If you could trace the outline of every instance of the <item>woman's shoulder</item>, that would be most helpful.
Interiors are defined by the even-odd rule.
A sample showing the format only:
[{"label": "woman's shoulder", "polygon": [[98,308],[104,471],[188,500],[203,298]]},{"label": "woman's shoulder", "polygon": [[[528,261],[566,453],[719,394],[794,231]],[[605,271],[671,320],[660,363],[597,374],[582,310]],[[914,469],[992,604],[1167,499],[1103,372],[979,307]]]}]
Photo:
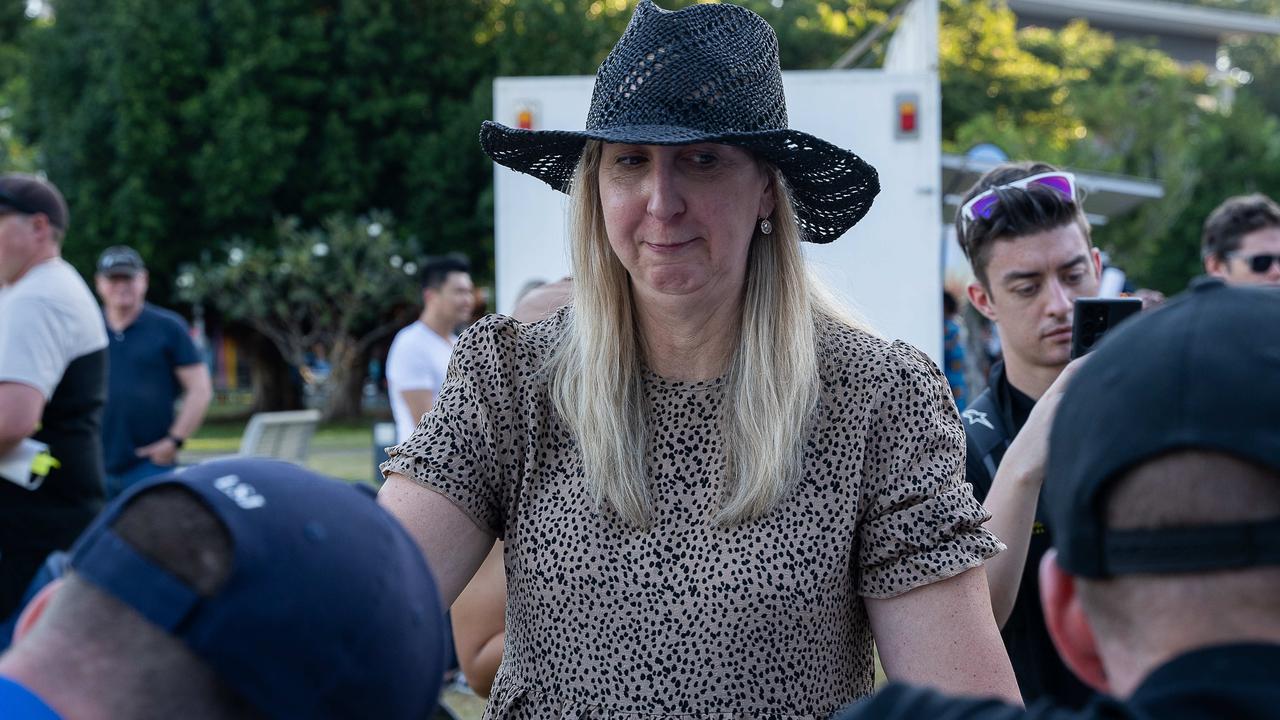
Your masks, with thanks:
[{"label": "woman's shoulder", "polygon": [[890,340],[864,326],[841,318],[824,315],[817,320],[819,357],[822,377],[829,382],[836,379],[867,389],[876,389],[889,384],[896,384],[906,377],[918,378],[932,375],[936,369],[928,357],[913,346],[901,340]]},{"label": "woman's shoulder", "polygon": [[565,307],[540,322],[522,322],[508,316],[499,314],[488,315],[475,322],[460,336],[454,351],[455,360],[459,366],[474,371],[493,362],[503,369],[536,369],[542,367],[553,348],[557,345],[568,321],[570,309]]},{"label": "woman's shoulder", "polygon": [[884,356],[892,343],[867,326],[848,319],[822,314],[816,320],[818,354],[823,371],[870,371]]}]

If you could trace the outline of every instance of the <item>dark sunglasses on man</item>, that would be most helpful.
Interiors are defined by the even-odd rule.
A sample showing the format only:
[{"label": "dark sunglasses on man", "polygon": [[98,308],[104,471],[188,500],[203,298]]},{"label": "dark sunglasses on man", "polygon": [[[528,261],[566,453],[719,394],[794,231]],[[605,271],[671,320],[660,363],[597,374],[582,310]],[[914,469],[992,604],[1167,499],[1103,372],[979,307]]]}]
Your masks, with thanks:
[{"label": "dark sunglasses on man", "polygon": [[1227,255],[1227,259],[1239,259],[1244,261],[1253,273],[1260,275],[1265,274],[1269,271],[1273,263],[1280,264],[1280,254],[1274,254],[1262,253],[1250,255],[1244,255],[1237,253],[1231,253]]}]

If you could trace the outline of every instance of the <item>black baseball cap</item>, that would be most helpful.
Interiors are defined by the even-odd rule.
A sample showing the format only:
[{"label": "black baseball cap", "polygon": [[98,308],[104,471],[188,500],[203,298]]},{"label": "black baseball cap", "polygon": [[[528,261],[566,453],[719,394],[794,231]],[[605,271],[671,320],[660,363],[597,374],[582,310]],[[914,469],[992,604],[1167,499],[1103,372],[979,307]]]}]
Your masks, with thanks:
[{"label": "black baseball cap", "polygon": [[38,176],[22,173],[0,174],[0,209],[25,214],[44,214],[49,220],[51,224],[64,232],[68,229],[69,215],[67,205],[61,193],[53,184]]},{"label": "black baseball cap", "polygon": [[97,266],[97,273],[105,276],[136,275],[145,270],[145,265],[140,255],[130,247],[124,246],[114,246],[108,248],[100,255]]},{"label": "black baseball cap", "polygon": [[1225,454],[1280,473],[1280,290],[1264,287],[1228,287],[1217,280],[1200,283],[1163,307],[1137,317],[1105,337],[1066,389],[1052,427],[1044,499],[1060,567],[1074,575],[1098,578],[1124,574],[1177,573],[1280,564],[1280,518],[1264,522],[1154,529],[1107,529],[1106,500],[1111,483],[1144,462],[1180,450],[1205,450]]}]

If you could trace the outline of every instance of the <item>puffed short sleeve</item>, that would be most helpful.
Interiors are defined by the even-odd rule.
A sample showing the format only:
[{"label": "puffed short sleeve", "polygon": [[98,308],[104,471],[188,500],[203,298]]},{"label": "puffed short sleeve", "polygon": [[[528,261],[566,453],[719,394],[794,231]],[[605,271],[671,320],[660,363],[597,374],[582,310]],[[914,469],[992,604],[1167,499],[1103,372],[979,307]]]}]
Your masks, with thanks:
[{"label": "puffed short sleeve", "polygon": [[455,346],[444,383],[431,411],[424,417],[410,437],[402,443],[388,449],[389,460],[380,467],[384,475],[397,472],[447,497],[480,527],[501,538],[505,532],[508,504],[517,473],[513,471],[513,441],[524,433],[514,426],[518,419],[515,381],[519,376],[515,348],[516,322],[493,314],[478,321],[462,335]]},{"label": "puffed short sleeve", "polygon": [[895,342],[886,350],[877,407],[872,409],[860,502],[859,594],[875,598],[893,597],[920,586],[942,580],[979,565],[1003,549],[1003,544],[982,525],[990,517],[964,481],[965,437],[954,402],[943,375],[927,357],[906,343]]}]

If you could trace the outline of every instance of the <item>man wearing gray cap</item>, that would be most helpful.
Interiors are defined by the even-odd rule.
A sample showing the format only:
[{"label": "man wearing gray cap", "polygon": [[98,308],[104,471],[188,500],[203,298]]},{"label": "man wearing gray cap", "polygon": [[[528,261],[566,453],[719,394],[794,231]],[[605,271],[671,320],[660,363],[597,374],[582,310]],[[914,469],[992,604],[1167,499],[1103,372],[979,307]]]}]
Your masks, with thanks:
[{"label": "man wearing gray cap", "polygon": [[32,175],[10,174],[0,176],[0,620],[15,610],[29,581],[50,551],[68,548],[101,507],[103,496],[103,466],[99,432],[106,387],[107,338],[102,316],[87,285],[72,266],[61,258],[61,245],[68,227],[68,209],[60,192],[50,183]]},{"label": "man wearing gray cap", "polygon": [[1049,633],[1068,667],[1101,695],[1077,713],[1062,710],[1045,701],[1018,710],[998,702],[948,698],[931,691],[895,685],[839,716],[843,720],[882,718],[1012,719],[1016,718],[1249,719],[1280,716],[1280,504],[1280,289],[1226,286],[1218,281],[1203,282],[1165,307],[1131,321],[1108,337],[1067,382],[1049,436],[1044,498],[1055,543],[1040,565],[1041,598]]},{"label": "man wearing gray cap", "polygon": [[[149,277],[140,254],[127,246],[113,246],[101,253],[94,279],[109,332],[109,381],[102,433],[108,499],[113,498],[141,479],[170,471],[176,463],[178,451],[200,425],[213,395],[209,371],[190,336],[188,327],[180,315],[145,302]],[[175,416],[174,407],[181,397],[181,410]]]}]

